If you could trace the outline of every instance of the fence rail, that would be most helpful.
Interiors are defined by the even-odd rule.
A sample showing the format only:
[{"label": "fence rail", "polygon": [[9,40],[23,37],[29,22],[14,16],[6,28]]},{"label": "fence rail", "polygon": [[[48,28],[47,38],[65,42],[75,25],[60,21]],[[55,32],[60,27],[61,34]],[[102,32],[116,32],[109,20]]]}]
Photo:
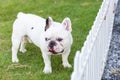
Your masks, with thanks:
[{"label": "fence rail", "polygon": [[74,63],[74,70],[71,76],[71,80],[101,80],[102,75],[104,70],[104,67],[106,62],[106,58],[108,51],[110,43],[111,37],[113,26],[115,10],[116,8],[115,4],[117,4],[118,0],[103,0],[101,7],[99,10],[99,11],[92,27],[81,50],[81,52],[79,51],[77,51],[75,56]]}]

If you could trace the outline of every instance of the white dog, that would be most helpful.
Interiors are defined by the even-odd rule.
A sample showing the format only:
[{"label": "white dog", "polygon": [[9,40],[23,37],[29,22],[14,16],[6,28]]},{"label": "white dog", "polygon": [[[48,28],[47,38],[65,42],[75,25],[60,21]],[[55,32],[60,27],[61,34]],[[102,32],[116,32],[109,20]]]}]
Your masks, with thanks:
[{"label": "white dog", "polygon": [[41,49],[41,50],[45,65],[43,72],[46,73],[51,73],[52,71],[50,59],[51,55],[62,54],[62,58],[63,66],[66,67],[71,67],[71,66],[68,61],[68,57],[70,52],[71,45],[73,41],[71,34],[72,29],[71,26],[71,22],[69,18],[65,18],[62,23],[54,22],[51,17],[44,19],[38,16],[31,14],[27,14],[20,12],[19,12],[15,21],[13,25],[12,40],[12,62],[17,62],[19,61],[17,56],[18,48],[21,43],[20,50],[22,53],[26,52],[25,45],[27,41],[30,42],[32,42]]}]

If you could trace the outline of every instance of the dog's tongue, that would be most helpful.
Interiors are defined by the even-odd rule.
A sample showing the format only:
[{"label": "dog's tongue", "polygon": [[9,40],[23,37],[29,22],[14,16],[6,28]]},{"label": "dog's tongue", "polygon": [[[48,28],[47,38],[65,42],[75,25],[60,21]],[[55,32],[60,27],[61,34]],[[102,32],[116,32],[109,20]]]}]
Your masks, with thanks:
[{"label": "dog's tongue", "polygon": [[58,54],[53,50],[55,49],[50,48],[49,51],[53,53],[54,54]]}]

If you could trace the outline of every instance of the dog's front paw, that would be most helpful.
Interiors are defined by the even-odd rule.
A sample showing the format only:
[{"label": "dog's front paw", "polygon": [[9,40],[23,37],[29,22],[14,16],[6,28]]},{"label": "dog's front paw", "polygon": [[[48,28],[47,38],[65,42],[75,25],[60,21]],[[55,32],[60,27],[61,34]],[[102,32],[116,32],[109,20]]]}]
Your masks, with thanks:
[{"label": "dog's front paw", "polygon": [[17,58],[12,58],[12,62],[15,63],[15,62],[19,62],[19,59]]},{"label": "dog's front paw", "polygon": [[68,67],[69,68],[73,67],[68,63],[63,63],[64,68]]},{"label": "dog's front paw", "polygon": [[46,75],[47,74],[52,73],[52,69],[47,67],[45,67],[43,71]]},{"label": "dog's front paw", "polygon": [[25,49],[20,49],[20,52],[24,53],[28,50]]}]

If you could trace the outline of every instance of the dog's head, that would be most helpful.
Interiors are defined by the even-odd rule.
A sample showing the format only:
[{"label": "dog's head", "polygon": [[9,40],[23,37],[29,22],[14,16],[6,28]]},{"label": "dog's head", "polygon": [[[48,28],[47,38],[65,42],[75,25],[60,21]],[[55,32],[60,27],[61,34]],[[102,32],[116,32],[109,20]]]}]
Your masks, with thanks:
[{"label": "dog's head", "polygon": [[71,33],[72,29],[71,26],[71,22],[69,18],[65,18],[62,22],[63,23],[54,22],[51,17],[50,17],[46,19],[45,34],[44,36],[45,40],[44,38],[45,42],[45,46],[48,52],[53,53],[51,54],[56,54],[65,52],[67,48],[68,49],[69,49],[72,43],[72,38]]}]

